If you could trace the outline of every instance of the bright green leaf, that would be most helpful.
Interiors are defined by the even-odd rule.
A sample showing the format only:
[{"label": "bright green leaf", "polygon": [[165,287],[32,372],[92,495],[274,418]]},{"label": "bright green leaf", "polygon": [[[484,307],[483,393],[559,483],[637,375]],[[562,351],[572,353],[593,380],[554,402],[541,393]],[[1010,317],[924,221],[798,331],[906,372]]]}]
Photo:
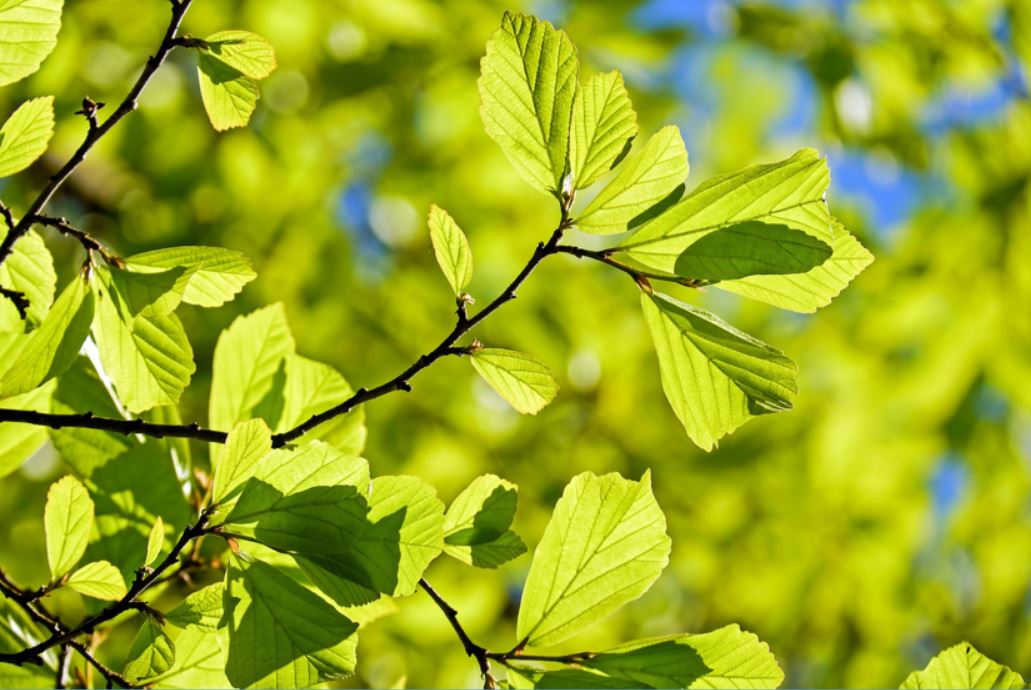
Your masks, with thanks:
[{"label": "bright green leaf", "polygon": [[251,79],[260,80],[268,76],[277,66],[274,48],[266,39],[257,34],[240,30],[228,30],[215,33],[204,39],[206,46],[201,50]]},{"label": "bright green leaf", "polygon": [[677,258],[674,271],[678,276],[713,282],[743,278],[755,275],[780,275],[806,272],[820,265],[832,255],[832,249],[824,242],[804,232],[779,224],[770,224],[757,221],[747,221],[742,223],[722,227],[693,243]]},{"label": "bright green leaf", "polygon": [[969,644],[964,642],[947,649],[931,660],[924,670],[911,673],[900,687],[904,689],[945,688],[970,689],[974,688],[993,689],[1024,688],[1025,683],[1021,675],[1001,665],[986,657]]},{"label": "bright green leaf", "polygon": [[48,96],[30,100],[22,104],[6,121],[0,129],[0,177],[7,177],[25,169],[44,154],[53,133],[54,124],[53,97]]},{"label": "bright green leaf", "polygon": [[595,234],[608,234],[624,232],[641,216],[676,192],[683,184],[689,172],[687,152],[678,128],[674,126],[666,126],[653,135],[639,152],[632,154],[619,166],[615,175],[609,182],[576,217],[575,224],[578,229]]},{"label": "bright green leaf", "polygon": [[222,131],[247,125],[260,97],[260,92],[256,82],[229,65],[205,53],[201,53],[199,57],[198,70],[202,100],[212,126],[218,131]]},{"label": "bright green leaf", "polygon": [[494,475],[484,475],[476,479],[458,495],[449,507],[444,520],[445,552],[462,562],[480,567],[494,568],[526,552],[526,546],[518,536],[509,529],[515,514],[518,490],[517,486]]},{"label": "bright green leaf", "polygon": [[621,75],[617,70],[595,75],[576,91],[572,114],[572,128],[569,154],[573,187],[577,189],[585,189],[609,170],[622,156],[637,133],[637,119]]},{"label": "bright green leaf", "polygon": [[553,400],[558,390],[558,385],[550,369],[540,361],[526,354],[510,350],[491,348],[482,348],[475,351],[470,358],[473,368],[495,391],[519,412],[525,414],[535,414]]},{"label": "bright green leaf", "polygon": [[217,632],[195,627],[179,630],[173,629],[167,632],[175,644],[175,659],[171,668],[160,676],[150,679],[148,686],[160,688],[180,688],[186,690],[197,688],[226,688],[231,686],[225,674],[226,662],[226,635],[224,630]]},{"label": "bright green leaf", "polygon": [[352,672],[356,662],[357,626],[316,595],[277,569],[260,561],[248,563],[233,557],[227,576],[226,603],[229,620],[229,644],[226,675],[234,687],[312,687],[326,680],[342,677]]},{"label": "bright green leaf", "polygon": [[160,555],[164,546],[165,538],[164,520],[159,516],[153,526],[148,536],[147,549],[144,566],[152,566]]},{"label": "bright green leaf", "polygon": [[777,688],[785,676],[768,646],[751,633],[743,631],[736,625],[730,625],[709,633],[699,634],[684,634],[638,640],[598,654],[582,662],[584,666],[603,672],[607,675],[626,679],[658,688]]},{"label": "bright green leaf", "polygon": [[566,173],[571,114],[579,67],[575,48],[566,34],[545,21],[529,16],[505,12],[499,29],[493,33],[481,62],[481,76],[478,82],[481,104],[480,112],[487,132],[499,145],[509,160],[526,181],[543,191],[560,191]]},{"label": "bright green leaf", "polygon": [[517,689],[563,690],[570,688],[601,689],[618,690],[628,688],[647,688],[651,686],[622,678],[617,678],[577,668],[568,668],[552,671],[510,666],[507,669],[507,678],[510,688]]},{"label": "bright green leaf", "polygon": [[428,223],[431,241],[437,262],[457,297],[464,293],[472,279],[473,271],[472,254],[465,234],[450,215],[446,211],[435,205],[430,206]]},{"label": "bright green leaf", "polygon": [[182,628],[194,627],[214,631],[219,629],[223,617],[224,609],[225,583],[218,582],[192,593],[165,615],[166,622]]},{"label": "bright green leaf", "polygon": [[168,671],[173,665],[175,658],[175,646],[172,640],[150,616],[146,616],[144,622],[132,644],[128,653],[124,674],[129,681],[138,682],[152,678]]},{"label": "bright green leaf", "polygon": [[667,564],[670,548],[665,518],[652,493],[649,472],[637,483],[612,473],[601,477],[588,472],[578,475],[567,486],[557,505],[534,556],[524,589],[517,622],[517,637],[531,646],[547,646],[559,643],[588,625],[602,619],[648,590]]},{"label": "bright green leaf", "polygon": [[35,72],[56,45],[56,38],[61,25],[62,0],[4,0],[0,5],[0,87],[13,83]]},{"label": "bright green leaf", "polygon": [[678,301],[668,296],[657,293],[653,295],[642,294],[641,304],[658,356],[663,389],[671,406],[692,440],[704,450],[710,450],[721,437],[737,428],[752,416],[790,409],[797,388],[795,383],[796,365],[780,351],[734,328],[709,312]]},{"label": "bright green leaf", "polygon": [[120,599],[128,593],[123,577],[117,568],[107,561],[96,561],[83,566],[71,574],[66,582],[66,586],[83,595],[103,600],[115,601]]},{"label": "bright green leaf", "polygon": [[[4,477],[17,469],[42,446],[46,443],[48,434],[45,428],[31,424],[6,422],[0,425],[0,478]],[[51,411],[51,400],[57,381],[51,380],[42,386],[26,393],[0,401],[0,408],[7,409],[33,410],[43,412]]]},{"label": "bright green leaf", "polygon": [[145,312],[149,315],[167,315],[176,309],[182,301],[183,286],[180,282],[185,272],[183,268],[178,267],[158,272],[135,272],[112,267],[109,273],[112,286],[120,301],[120,305],[128,315],[135,317]]},{"label": "bright green leaf", "polygon": [[[23,293],[28,300],[27,319],[23,321],[13,303],[7,297],[0,297],[0,331],[11,331],[24,332],[26,324],[32,328],[39,325],[48,312],[53,301],[56,289],[56,276],[53,259],[42,238],[37,232],[32,229],[18,240],[9,256],[0,266],[0,286]],[[7,228],[0,222],[0,236],[6,236]]]},{"label": "bright green leaf", "polygon": [[223,452],[219,454],[214,470],[214,476],[212,488],[212,503],[220,504],[237,493],[237,489],[253,476],[258,464],[272,449],[271,431],[262,419],[253,419],[238,423],[229,431]]},{"label": "bright green leaf", "polygon": [[67,475],[52,485],[49,490],[44,515],[48,561],[52,578],[56,580],[70,571],[80,560],[85,552],[93,525],[94,515],[94,504],[86,488],[73,476]]},{"label": "bright green leaf", "polygon": [[184,246],[155,250],[134,255],[125,259],[126,264],[134,270],[151,270],[181,267],[187,270],[180,280],[184,283],[181,290],[183,302],[204,307],[217,307],[232,299],[245,285],[253,280],[256,276],[250,261],[246,256],[238,252],[218,247]]}]

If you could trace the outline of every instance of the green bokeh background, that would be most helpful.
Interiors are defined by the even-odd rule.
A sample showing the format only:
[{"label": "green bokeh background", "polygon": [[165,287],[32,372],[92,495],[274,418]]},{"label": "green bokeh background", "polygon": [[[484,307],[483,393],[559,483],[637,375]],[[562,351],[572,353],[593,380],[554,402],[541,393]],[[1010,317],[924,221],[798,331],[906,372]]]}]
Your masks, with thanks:
[{"label": "green bokeh background", "polygon": [[[527,351],[551,364],[562,386],[558,399],[534,418],[515,415],[460,360],[444,360],[414,380],[414,390],[369,404],[367,456],[375,474],[411,473],[425,478],[447,502],[478,473],[494,472],[521,486],[516,530],[534,546],[566,481],[582,470],[638,476],[649,468],[674,541],[670,567],[646,596],[570,641],[565,651],[597,648],[635,637],[739,623],[771,645],[793,686],[895,686],[940,649],[964,639],[1027,676],[1031,670],[1031,113],[1026,87],[1031,61],[1031,7],[1023,0],[869,0],[757,4],[675,1],[196,0],[183,28],[200,36],[228,27],[257,31],[276,45],[280,68],[261,85],[262,99],[249,129],[213,133],[200,104],[191,55],[178,50],[155,78],[136,112],[100,144],[51,205],[123,254],[178,244],[219,244],[250,255],[260,275],[235,302],[215,310],[181,309],[199,367],[182,404],[183,419],[204,421],[212,353],[218,334],[235,316],[277,300],[285,304],[301,354],[333,364],[354,386],[373,385],[399,372],[451,328],[453,304],[430,250],[424,219],[431,202],[447,208],[469,235],[477,266],[471,292],[482,306],[502,289],[557,222],[553,201],[524,184],[480,125],[476,79],[484,43],[506,9],[535,11],[560,24],[579,47],[584,72],[622,69],[646,136],[668,122],[681,125],[692,161],[689,189],[709,175],[783,157],[805,144],[831,156],[831,208],[878,258],[833,305],[810,317],[791,314],[714,292],[683,294],[787,352],[801,367],[796,410],[753,420],[708,455],[694,448],[666,404],[634,286],[621,274],[567,257],[550,258],[507,307],[475,333],[484,343]],[[0,93],[4,114],[29,95],[55,94],[59,128],[48,156],[0,191],[6,202],[20,210],[81,140],[85,124],[74,114],[83,95],[118,103],[167,23],[167,3],[157,0],[69,0],[58,47],[36,75]],[[478,683],[477,671],[428,597],[415,595],[361,635],[356,685],[467,686]],[[478,642],[499,650],[512,647],[520,586],[531,560],[525,555],[497,572],[474,570],[442,558],[427,572]],[[0,563],[23,583],[46,579],[41,517],[47,485],[66,470],[46,447],[0,489]],[[47,234],[65,284],[82,258],[76,243]],[[119,660],[132,626],[106,647]]]}]

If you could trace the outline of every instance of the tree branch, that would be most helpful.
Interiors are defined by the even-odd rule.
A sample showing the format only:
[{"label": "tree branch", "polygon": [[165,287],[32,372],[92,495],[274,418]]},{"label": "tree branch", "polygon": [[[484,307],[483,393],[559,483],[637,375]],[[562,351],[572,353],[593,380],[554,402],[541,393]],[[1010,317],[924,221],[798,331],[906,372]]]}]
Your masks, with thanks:
[{"label": "tree branch", "polygon": [[462,644],[467,655],[475,659],[479,667],[484,683],[485,690],[497,689],[497,682],[491,673],[490,660],[490,653],[483,647],[473,642],[458,620],[458,613],[430,584],[425,578],[419,580],[420,585],[443,612]]},{"label": "tree branch", "polygon": [[82,246],[88,257],[92,257],[93,252],[99,253],[108,263],[121,266],[123,261],[87,232],[73,226],[67,218],[44,215],[36,215],[30,218],[32,223],[54,228],[64,235],[75,238]]},{"label": "tree branch", "polygon": [[558,253],[565,253],[581,259],[586,258],[603,263],[625,273],[633,278],[638,284],[647,290],[648,280],[654,280],[670,282],[694,288],[703,287],[707,283],[696,279],[671,275],[665,273],[643,270],[615,259],[612,255],[612,250],[593,250],[571,245],[560,245],[554,250]]}]

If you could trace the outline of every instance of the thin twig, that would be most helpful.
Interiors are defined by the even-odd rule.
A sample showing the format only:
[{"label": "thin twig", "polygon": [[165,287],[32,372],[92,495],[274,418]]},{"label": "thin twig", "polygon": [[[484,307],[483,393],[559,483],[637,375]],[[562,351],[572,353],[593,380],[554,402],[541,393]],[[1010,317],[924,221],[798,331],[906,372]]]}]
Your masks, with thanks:
[{"label": "thin twig", "polygon": [[490,653],[483,647],[473,642],[458,620],[458,613],[431,585],[425,578],[419,580],[420,585],[443,612],[462,644],[467,655],[474,658],[478,665],[484,681],[485,690],[497,688],[497,682],[491,672],[490,661]]},{"label": "thin twig", "polygon": [[560,245],[554,250],[558,253],[564,253],[580,258],[586,258],[603,263],[625,273],[630,276],[640,285],[643,280],[654,280],[670,282],[694,288],[702,287],[707,283],[696,279],[640,269],[612,257],[612,250],[592,250],[572,245]]},{"label": "thin twig", "polygon": [[120,258],[109,250],[99,241],[93,237],[87,232],[72,225],[68,218],[43,215],[35,215],[30,222],[59,230],[61,234],[72,237],[78,241],[90,257],[93,251],[99,253],[108,263],[120,266],[124,263]]}]

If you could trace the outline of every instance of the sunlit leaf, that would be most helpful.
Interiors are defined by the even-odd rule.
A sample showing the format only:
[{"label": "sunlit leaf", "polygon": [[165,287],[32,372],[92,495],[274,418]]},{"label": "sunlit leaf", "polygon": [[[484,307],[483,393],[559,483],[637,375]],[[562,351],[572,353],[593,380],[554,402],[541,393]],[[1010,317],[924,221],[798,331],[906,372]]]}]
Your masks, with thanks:
[{"label": "sunlit leaf", "polygon": [[159,516],[153,526],[148,536],[147,549],[144,566],[150,566],[154,564],[160,555],[164,546],[165,538],[165,531],[163,519]]},{"label": "sunlit leaf", "polygon": [[609,170],[625,151],[637,132],[636,115],[634,111],[621,74],[615,71],[595,75],[577,90],[572,111],[572,128],[569,154],[573,187],[579,189],[586,188]]},{"label": "sunlit leaf", "polygon": [[473,367],[482,378],[503,398],[519,412],[525,414],[535,414],[553,400],[558,390],[558,385],[549,368],[538,360],[526,354],[510,350],[494,348],[482,348],[475,351],[470,358]]},{"label": "sunlit leaf", "polygon": [[154,270],[181,267],[187,270],[180,280],[182,284],[182,301],[204,307],[217,307],[234,298],[237,293],[256,276],[250,261],[246,256],[238,252],[218,247],[184,246],[155,250],[133,255],[125,259],[126,265],[135,270]]},{"label": "sunlit leaf", "polygon": [[175,646],[172,640],[152,618],[147,615],[131,646],[127,656],[128,661],[125,667],[124,674],[129,681],[137,682],[157,676],[169,670],[173,665],[175,658]]},{"label": "sunlit leaf", "polygon": [[220,627],[224,611],[225,584],[219,581],[190,594],[174,608],[165,614],[165,619],[169,624],[183,628],[192,627],[214,631]]},{"label": "sunlit leaf", "polygon": [[[54,123],[53,96],[34,98],[22,104],[5,122],[0,130],[0,177],[7,177],[25,169],[44,154],[53,133]],[[0,55],[9,48],[0,41]],[[0,28],[4,22],[0,17]]]},{"label": "sunlit leaf", "polygon": [[259,418],[237,423],[228,434],[224,450],[218,457],[214,470],[214,477],[211,492],[213,504],[222,504],[227,497],[234,496],[238,489],[254,475],[259,463],[272,449],[271,433],[264,421]]},{"label": "sunlit leaf", "polygon": [[[6,422],[0,425],[0,478],[5,477],[17,469],[47,441],[47,432],[45,428],[35,425],[22,423]],[[51,380],[42,386],[26,393],[0,401],[0,408],[49,412],[51,408],[51,401],[57,381]]]},{"label": "sunlit leaf", "polygon": [[218,131],[222,131],[247,125],[260,97],[260,92],[256,82],[228,64],[205,53],[200,53],[198,67],[200,89],[202,100],[212,126]]},{"label": "sunlit leaf", "polygon": [[56,39],[61,23],[63,0],[4,0],[0,5],[0,87],[15,82],[35,72],[56,45]]},{"label": "sunlit leaf", "polygon": [[74,477],[67,475],[52,485],[48,493],[44,516],[47,552],[51,575],[55,580],[63,576],[76,566],[85,552],[93,526],[94,514],[94,505],[86,488]]},{"label": "sunlit leaf", "polygon": [[678,276],[713,282],[744,278],[755,275],[777,275],[807,272],[830,258],[833,250],[826,243],[804,232],[779,224],[770,224],[757,221],[748,221],[722,227],[693,243],[677,258],[674,271]]},{"label": "sunlit leaf", "polygon": [[456,497],[447,510],[444,523],[445,552],[462,562],[480,567],[493,568],[517,557],[526,551],[525,543],[510,528],[515,514],[518,488],[514,485],[494,475],[484,475],[476,479]]},{"label": "sunlit leaf", "polygon": [[94,561],[83,566],[71,574],[67,579],[66,586],[79,593],[97,599],[113,601],[120,599],[126,595],[127,589],[123,578],[117,567],[106,561]]},{"label": "sunlit leaf", "polygon": [[[34,327],[39,325],[48,312],[53,301],[56,289],[56,276],[53,259],[42,238],[36,231],[30,230],[15,243],[11,254],[0,266],[0,286],[23,293],[28,300],[27,318],[23,321],[13,303],[6,297],[0,296],[0,331],[24,331],[26,326]],[[6,236],[7,228],[0,222],[0,236]]]},{"label": "sunlit leaf", "polygon": [[211,34],[204,39],[205,45],[201,50],[250,78],[257,80],[267,77],[276,67],[275,51],[271,43],[258,34],[239,30],[228,30]]},{"label": "sunlit leaf", "polygon": [[974,688],[993,689],[1024,688],[1025,683],[1021,675],[1001,665],[986,657],[969,644],[964,642],[947,649],[931,660],[925,669],[911,673],[900,687],[904,689],[937,688],[948,688],[969,689]]},{"label": "sunlit leaf", "polygon": [[431,241],[437,262],[457,297],[463,295],[471,281],[473,273],[472,254],[465,234],[450,215],[438,206],[430,206],[428,223]]}]

